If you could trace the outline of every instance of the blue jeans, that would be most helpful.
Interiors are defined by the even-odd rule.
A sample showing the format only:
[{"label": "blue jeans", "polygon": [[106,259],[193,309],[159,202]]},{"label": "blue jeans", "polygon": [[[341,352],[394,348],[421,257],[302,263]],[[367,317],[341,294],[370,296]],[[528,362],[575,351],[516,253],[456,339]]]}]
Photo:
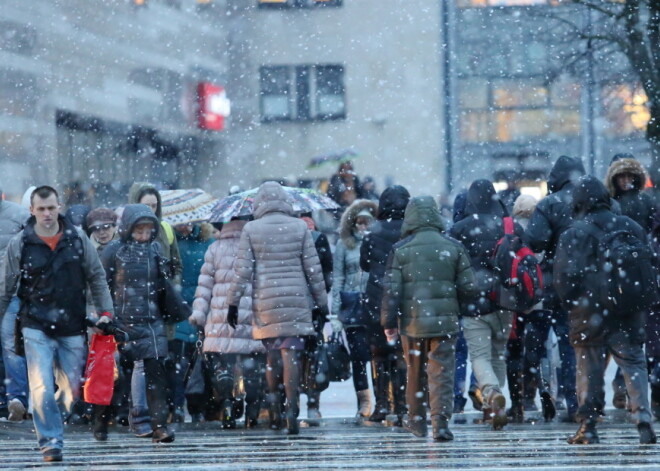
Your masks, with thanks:
[{"label": "blue jeans", "polygon": [[144,367],[144,362],[140,360],[134,362],[134,366],[131,379],[131,407],[129,415],[129,421],[132,431],[137,434],[146,433],[152,431],[151,422],[151,417],[149,411],[147,400],[146,383]]},{"label": "blue jeans", "polygon": [[0,341],[2,345],[2,357],[5,368],[5,379],[7,402],[16,398],[20,400],[27,409],[28,385],[26,358],[16,355],[14,347],[14,335],[15,321],[20,305],[18,297],[13,297],[4,315],[0,329]]},{"label": "blue jeans", "polygon": [[33,419],[40,449],[43,451],[54,448],[63,449],[63,422],[56,398],[55,387],[57,383],[59,400],[67,413],[79,397],[86,360],[87,345],[84,335],[51,338],[39,330],[24,327],[23,332],[30,390],[33,406]]}]

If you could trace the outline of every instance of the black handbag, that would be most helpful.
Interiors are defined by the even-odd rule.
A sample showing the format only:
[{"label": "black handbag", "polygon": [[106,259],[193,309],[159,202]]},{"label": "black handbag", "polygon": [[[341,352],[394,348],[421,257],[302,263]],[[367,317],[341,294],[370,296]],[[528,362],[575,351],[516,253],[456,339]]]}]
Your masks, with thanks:
[{"label": "black handbag", "polygon": [[340,310],[337,316],[338,320],[342,322],[345,326],[358,326],[367,325],[368,321],[367,315],[367,311],[365,307],[362,293],[358,291],[340,291]]},{"label": "black handbag", "polygon": [[325,348],[328,360],[328,379],[333,382],[344,381],[348,380],[351,376],[351,365],[349,352],[341,336],[337,333],[333,333],[328,340]]},{"label": "black handbag", "polygon": [[186,397],[193,396],[199,398],[205,397],[206,391],[206,380],[204,360],[203,349],[203,335],[201,332],[196,343],[195,350],[191,358],[184,376],[184,385],[185,383],[184,393]]},{"label": "black handbag", "polygon": [[329,376],[329,362],[327,348],[327,344],[323,342],[322,339],[315,345],[315,348],[311,349],[306,353],[303,364],[303,388],[305,392],[320,392],[326,390],[329,386],[330,381]]}]

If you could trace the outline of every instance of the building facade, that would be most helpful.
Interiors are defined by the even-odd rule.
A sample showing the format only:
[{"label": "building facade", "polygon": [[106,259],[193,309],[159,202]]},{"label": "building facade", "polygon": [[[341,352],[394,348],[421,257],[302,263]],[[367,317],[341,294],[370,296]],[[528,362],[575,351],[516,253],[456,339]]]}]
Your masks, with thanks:
[{"label": "building facade", "polygon": [[210,130],[200,115],[200,84],[223,84],[227,77],[226,32],[217,26],[216,11],[193,1],[91,0],[5,0],[0,11],[0,171],[4,191],[11,197],[18,198],[29,184],[54,184],[63,191],[66,203],[119,204],[125,202],[127,187],[134,181],[149,180],[164,188],[178,186],[203,186],[209,188],[225,173],[226,132]]}]

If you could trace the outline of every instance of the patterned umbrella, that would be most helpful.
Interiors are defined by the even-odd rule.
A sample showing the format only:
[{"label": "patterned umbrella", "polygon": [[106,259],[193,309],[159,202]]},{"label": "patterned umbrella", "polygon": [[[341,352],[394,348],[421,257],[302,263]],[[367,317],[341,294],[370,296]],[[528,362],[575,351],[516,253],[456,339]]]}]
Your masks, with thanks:
[{"label": "patterned umbrella", "polygon": [[324,165],[328,163],[332,163],[337,164],[347,162],[359,157],[359,154],[355,151],[351,149],[346,149],[341,151],[322,155],[312,158],[310,162],[307,167],[308,169],[317,168]]},{"label": "patterned umbrella", "polygon": [[162,202],[162,216],[165,221],[173,225],[192,223],[207,221],[210,215],[211,211],[218,201],[218,199],[200,189],[179,189],[175,190],[166,190],[160,191]]},{"label": "patterned umbrella", "polygon": [[[253,211],[253,202],[259,188],[254,188],[243,192],[228,196],[219,200],[213,209],[210,217],[209,222],[228,222],[234,217],[251,215]],[[337,203],[319,191],[311,189],[284,186],[283,188],[290,196],[294,211],[302,213],[326,209],[335,209],[339,207]]]}]

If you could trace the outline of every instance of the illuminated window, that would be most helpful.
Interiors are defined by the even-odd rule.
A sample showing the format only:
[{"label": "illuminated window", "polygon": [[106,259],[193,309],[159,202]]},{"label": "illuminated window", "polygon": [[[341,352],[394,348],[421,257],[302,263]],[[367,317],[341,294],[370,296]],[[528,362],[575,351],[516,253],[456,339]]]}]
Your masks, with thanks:
[{"label": "illuminated window", "polygon": [[641,86],[634,86],[627,84],[611,84],[603,87],[603,113],[606,123],[604,131],[608,136],[626,136],[639,133],[644,132],[650,119],[650,114],[647,104],[647,97]]},{"label": "illuminated window", "polygon": [[292,120],[299,121],[344,119],[346,114],[344,75],[344,67],[340,65],[304,65],[286,66],[265,66],[260,68],[260,82],[261,116],[262,121]]},{"label": "illuminated window", "polygon": [[547,5],[554,5],[562,2],[560,0],[457,0],[457,6],[461,8],[478,7],[505,7],[524,6]]},{"label": "illuminated window", "polygon": [[309,8],[331,6],[336,7],[342,5],[342,0],[257,0],[258,7],[266,8],[270,7],[279,8]]}]

